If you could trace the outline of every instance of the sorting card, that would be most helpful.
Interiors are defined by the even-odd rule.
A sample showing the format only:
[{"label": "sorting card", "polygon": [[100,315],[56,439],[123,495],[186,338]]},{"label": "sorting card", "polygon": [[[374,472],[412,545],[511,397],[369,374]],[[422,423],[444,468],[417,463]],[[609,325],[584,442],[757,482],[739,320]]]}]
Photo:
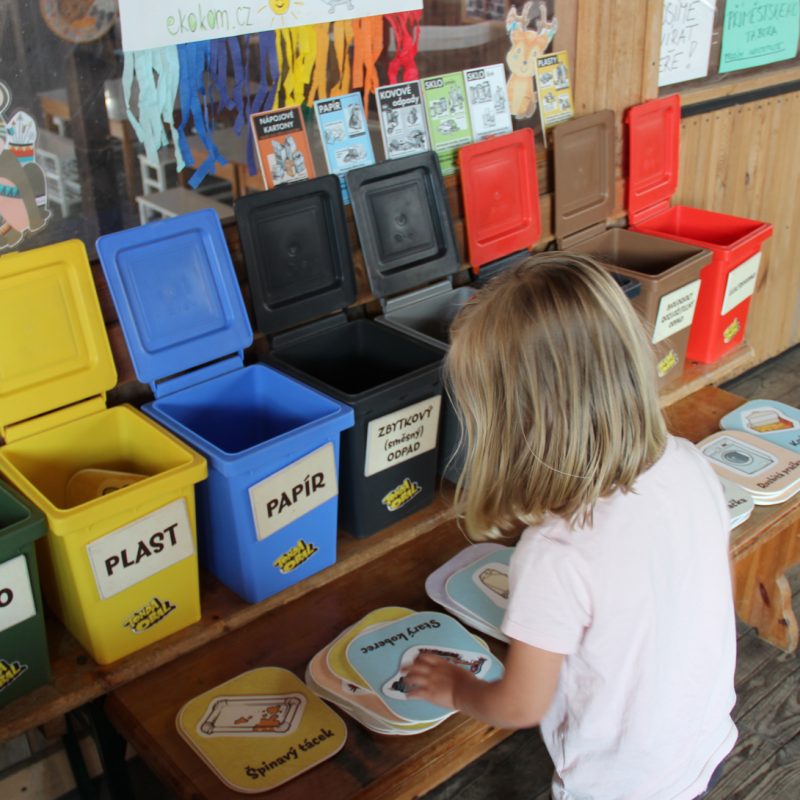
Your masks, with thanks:
[{"label": "sorting card", "polygon": [[426,117],[433,151],[438,155],[443,175],[453,174],[456,170],[456,155],[458,148],[472,141],[472,132],[466,96],[466,87],[462,71],[422,79],[422,83]]},{"label": "sorting card", "polygon": [[481,542],[467,547],[460,551],[452,558],[439,567],[427,577],[425,584],[426,593],[430,599],[442,605],[449,605],[449,599],[445,589],[446,581],[459,570],[472,564],[485,555],[503,547],[499,544],[494,542]]},{"label": "sorting card", "polygon": [[422,700],[408,697],[404,673],[419,653],[429,653],[442,657],[468,670],[479,678],[491,681],[501,678],[503,671],[502,665],[485,646],[481,644],[455,619],[439,612],[419,612],[387,624],[376,630],[367,631],[354,638],[347,647],[347,658],[365,682],[386,704],[395,714],[407,720],[421,722],[435,720],[452,712]]},{"label": "sorting card", "polygon": [[762,500],[786,499],[785,492],[791,494],[794,488],[800,486],[800,456],[752,434],[740,431],[726,431],[713,434],[696,444],[718,474],[742,486],[752,494],[757,505],[762,504]]},{"label": "sorting card", "polygon": [[364,682],[360,675],[352,666],[347,655],[347,647],[353,639],[365,631],[387,623],[402,619],[414,614],[414,610],[401,607],[382,607],[371,612],[346,631],[332,643],[327,656],[327,661],[330,668],[334,673],[347,682],[366,689],[372,688]]},{"label": "sorting card", "polygon": [[350,170],[374,164],[375,159],[364,110],[362,96],[358,91],[349,94],[327,99],[315,100],[314,107],[320,135],[323,144],[326,161],[329,172],[339,177],[344,203],[349,204],[349,195],[344,177]]},{"label": "sorting card", "polygon": [[347,732],[344,721],[291,672],[280,668],[266,667],[246,672],[194,698],[184,705],[175,719],[178,732],[226,785],[238,792],[255,793],[273,789],[336,754],[345,744]]},{"label": "sorting card", "polygon": [[744,431],[800,454],[800,409],[788,405],[777,401],[757,399],[748,402],[723,417],[719,424],[722,429]]},{"label": "sorting card", "polygon": [[509,563],[515,548],[507,547],[501,548],[482,557],[475,562],[453,574],[446,583],[446,593],[451,600],[472,614],[499,630],[508,602],[508,579]]},{"label": "sorting card", "polygon": [[721,476],[719,478],[722,484],[726,502],[729,509],[731,528],[735,527],[745,521],[750,515],[754,507],[754,503],[753,496],[747,490],[735,483]]},{"label": "sorting card", "polygon": [[302,113],[301,107],[286,107],[251,114],[250,119],[256,150],[262,175],[266,188],[271,189],[278,185],[313,178],[315,174],[313,162]]},{"label": "sorting card", "polygon": [[473,137],[473,141],[480,141],[489,137],[511,132],[513,129],[506,86],[505,68],[502,64],[492,65],[464,71],[464,76]]},{"label": "sorting card", "polygon": [[385,154],[387,159],[393,159],[420,153],[431,148],[426,123],[420,82],[417,80],[378,87],[375,94],[378,108]]}]

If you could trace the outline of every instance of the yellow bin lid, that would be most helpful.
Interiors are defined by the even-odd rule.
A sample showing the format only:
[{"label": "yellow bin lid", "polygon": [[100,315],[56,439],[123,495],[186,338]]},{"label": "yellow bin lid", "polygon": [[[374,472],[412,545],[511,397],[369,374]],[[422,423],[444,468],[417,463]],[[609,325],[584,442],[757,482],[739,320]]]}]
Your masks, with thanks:
[{"label": "yellow bin lid", "polygon": [[85,246],[79,239],[0,257],[0,429],[98,395],[103,395],[116,384],[117,376]]}]

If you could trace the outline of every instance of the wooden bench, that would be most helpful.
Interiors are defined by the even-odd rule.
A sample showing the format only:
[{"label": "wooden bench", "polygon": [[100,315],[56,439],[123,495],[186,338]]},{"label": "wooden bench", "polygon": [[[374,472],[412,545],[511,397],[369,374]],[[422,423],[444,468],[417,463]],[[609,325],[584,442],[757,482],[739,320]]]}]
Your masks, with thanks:
[{"label": "wooden bench", "polygon": [[[424,594],[425,576],[467,544],[448,514],[446,496],[427,525],[420,520],[379,535],[382,546],[371,550],[371,541],[344,542],[346,569],[324,585],[318,585],[255,617],[251,622],[111,693],[105,708],[113,723],[159,777],[180,798],[232,798],[238,795],[225,787],[178,736],[174,721],[177,711],[189,699],[233,676],[260,665],[285,666],[302,677],[309,658],[343,629],[373,608],[384,605],[403,605],[419,610],[435,607]],[[510,734],[457,715],[427,734],[408,737],[374,736],[348,718],[348,742],[342,753],[269,794],[282,800],[303,800],[324,795],[329,800],[418,797],[468,764]],[[757,628],[761,636],[788,651],[797,647],[797,626],[783,572],[800,559],[800,495],[780,506],[756,508],[750,519],[734,531],[731,539],[737,610],[742,619]],[[720,417],[743,402],[741,397],[708,387],[666,409],[671,431],[696,441],[717,429]],[[204,625],[210,625],[216,612],[204,597]],[[502,657],[504,645],[491,641],[491,648]],[[214,620],[227,627],[225,618]]]}]

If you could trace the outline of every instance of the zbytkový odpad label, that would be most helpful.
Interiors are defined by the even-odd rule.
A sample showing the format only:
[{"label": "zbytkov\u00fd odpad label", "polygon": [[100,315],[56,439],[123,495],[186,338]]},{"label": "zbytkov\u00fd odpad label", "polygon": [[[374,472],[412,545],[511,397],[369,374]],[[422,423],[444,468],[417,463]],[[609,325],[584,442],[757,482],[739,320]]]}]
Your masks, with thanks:
[{"label": "zbytkov\u00fd odpad label", "polygon": [[36,615],[36,610],[26,558],[23,554],[0,564],[0,633],[5,631],[22,622]]}]

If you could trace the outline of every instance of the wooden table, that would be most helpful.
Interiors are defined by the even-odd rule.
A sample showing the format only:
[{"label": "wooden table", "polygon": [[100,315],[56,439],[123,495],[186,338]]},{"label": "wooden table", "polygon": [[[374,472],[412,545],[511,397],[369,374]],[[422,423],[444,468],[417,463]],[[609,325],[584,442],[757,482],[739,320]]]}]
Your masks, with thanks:
[{"label": "wooden table", "polygon": [[[267,664],[286,667],[301,676],[310,657],[344,628],[377,606],[397,604],[421,610],[434,607],[424,594],[424,577],[466,544],[452,520],[446,519],[405,547],[389,550],[326,585],[302,596],[229,635],[112,693],[106,707],[112,722],[162,780],[180,798],[232,798],[238,795],[226,789],[177,734],[173,720],[180,707],[192,697],[246,670]],[[442,782],[509,734],[457,715],[431,732],[409,738],[372,735],[347,717],[348,743],[339,755],[269,794],[280,800],[306,800],[324,795],[327,800],[378,798],[414,798]],[[800,496],[780,506],[756,508],[751,518],[732,533],[737,613],[771,642],[788,650],[797,647],[797,628],[782,572],[799,559]],[[720,417],[743,402],[741,397],[708,387],[668,408],[667,415],[671,431],[697,441],[717,429]],[[503,647],[492,641],[492,649],[502,657]]]},{"label": "wooden table", "polygon": [[[800,493],[790,500],[777,506],[756,506],[750,518],[733,530],[731,538],[731,554],[734,572],[734,590],[737,614],[743,621],[757,630],[759,637],[788,652],[798,648],[798,623],[792,607],[792,594],[785,576],[786,569],[800,562]],[[671,429],[693,441],[698,441],[719,429],[720,418],[743,403],[742,397],[708,386],[667,408],[665,412]]]}]

